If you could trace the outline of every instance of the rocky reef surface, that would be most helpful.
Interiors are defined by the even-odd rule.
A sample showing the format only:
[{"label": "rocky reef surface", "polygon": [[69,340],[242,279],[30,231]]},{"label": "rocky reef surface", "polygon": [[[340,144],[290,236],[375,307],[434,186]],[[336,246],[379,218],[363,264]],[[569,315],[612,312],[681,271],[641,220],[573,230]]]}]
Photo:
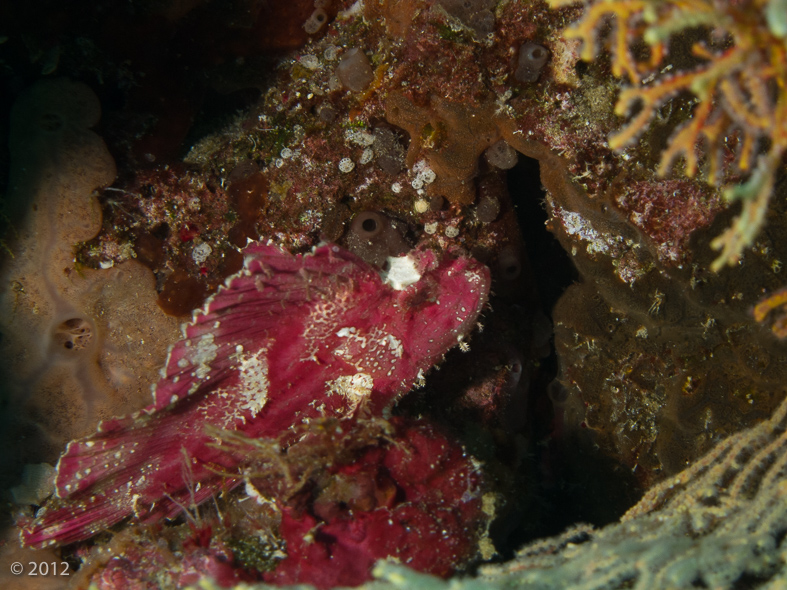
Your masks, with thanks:
[{"label": "rocky reef surface", "polygon": [[[41,576],[40,587],[175,588],[198,583],[352,586],[380,576],[390,585],[494,587],[614,587],[753,586],[784,581],[783,418],[786,374],[784,151],[787,146],[787,33],[783,2],[494,0],[335,0],[82,3],[67,7],[43,0],[0,10],[0,20],[17,28],[0,31],[3,235],[0,298],[3,512],[7,529],[0,552],[3,587],[31,587],[8,572],[11,562],[63,562],[69,577]],[[735,557],[723,569],[713,565],[724,552]],[[373,564],[388,557],[412,569]]]}]

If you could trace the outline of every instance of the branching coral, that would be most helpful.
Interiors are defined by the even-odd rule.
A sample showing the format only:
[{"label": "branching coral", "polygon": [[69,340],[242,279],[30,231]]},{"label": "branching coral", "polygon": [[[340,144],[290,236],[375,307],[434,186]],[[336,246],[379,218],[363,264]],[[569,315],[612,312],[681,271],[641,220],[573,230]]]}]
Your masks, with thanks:
[{"label": "branching coral", "polygon": [[[713,185],[728,183],[723,192],[729,202],[742,201],[743,209],[731,226],[712,242],[712,247],[722,252],[711,265],[715,271],[739,261],[745,249],[752,244],[763,224],[777,173],[787,146],[787,37],[778,0],[746,0],[739,2],[723,2],[711,0],[620,0],[591,3],[580,20],[564,31],[563,35],[583,41],[582,59],[591,60],[599,53],[595,36],[607,20],[614,19],[611,62],[613,75],[628,77],[632,84],[621,92],[614,111],[620,116],[633,115],[625,127],[609,139],[612,149],[622,149],[640,136],[664,105],[679,93],[687,91],[697,98],[691,116],[679,126],[661,155],[658,173],[665,176],[680,157],[684,159],[684,172],[694,177],[704,159],[706,180]],[[698,65],[688,71],[666,74],[673,66],[668,50],[678,38],[695,37],[714,39],[714,44],[699,41],[693,42],[692,55]],[[737,171],[749,175],[747,180],[736,184],[723,177],[727,163],[726,156],[735,154]],[[575,4],[575,0],[549,0],[553,8]],[[643,52],[642,42],[650,48]]]},{"label": "branching coral", "polygon": [[787,461],[785,426],[787,403],[783,402],[771,418],[718,444],[712,451],[678,475],[654,487],[617,523],[595,534],[586,529],[576,529],[564,536],[531,545],[521,552],[519,557],[502,570],[491,568],[486,572],[499,581],[501,573],[531,587],[636,588],[735,587],[742,577],[748,577],[752,587],[768,578],[775,587],[784,582],[783,532],[787,523],[784,498],[785,488],[784,478]]}]

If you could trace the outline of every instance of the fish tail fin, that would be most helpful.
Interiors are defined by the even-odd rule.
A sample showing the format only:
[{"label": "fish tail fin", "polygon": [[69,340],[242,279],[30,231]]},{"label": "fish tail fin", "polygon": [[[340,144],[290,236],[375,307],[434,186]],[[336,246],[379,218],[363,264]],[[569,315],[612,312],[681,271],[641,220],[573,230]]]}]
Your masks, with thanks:
[{"label": "fish tail fin", "polygon": [[[58,462],[55,483],[55,494],[38,513],[35,519],[27,519],[20,523],[22,543],[26,545],[36,547],[70,543],[86,539],[130,516],[148,515],[152,509],[149,492],[153,471],[162,467],[160,457],[151,446],[151,423],[147,421],[140,427],[134,416],[102,422],[97,432],[89,437],[70,442]],[[161,440],[159,445],[171,445],[173,441]]]}]

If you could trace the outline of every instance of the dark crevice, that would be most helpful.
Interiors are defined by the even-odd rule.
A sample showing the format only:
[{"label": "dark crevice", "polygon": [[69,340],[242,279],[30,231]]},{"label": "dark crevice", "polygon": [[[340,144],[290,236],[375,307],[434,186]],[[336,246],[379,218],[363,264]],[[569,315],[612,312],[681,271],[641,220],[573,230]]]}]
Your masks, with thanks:
[{"label": "dark crevice", "polygon": [[558,299],[566,289],[579,278],[571,259],[553,235],[545,228],[548,217],[545,205],[545,191],[540,180],[540,170],[538,160],[520,155],[517,165],[508,172],[508,186],[522,234],[527,246],[527,252],[543,311],[551,318],[551,311]]},{"label": "dark crevice", "polygon": [[237,115],[249,109],[258,102],[261,94],[259,89],[255,87],[245,88],[226,93],[220,93],[208,87],[204,91],[200,107],[194,118],[192,125],[182,144],[181,155],[185,156],[194,144],[204,137],[220,132],[228,127]]},{"label": "dark crevice", "polygon": [[[618,520],[623,509],[630,507],[637,499],[638,493],[631,473],[600,452],[587,437],[571,437],[556,428],[555,413],[550,396],[559,397],[567,392],[560,392],[561,384],[554,380],[558,371],[558,359],[553,345],[550,355],[541,361],[539,380],[531,389],[528,402],[531,437],[528,444],[535,458],[532,487],[534,495],[533,506],[538,515],[535,519],[530,515],[524,516],[533,520],[530,525],[524,524],[518,538],[510,540],[522,544],[536,539],[559,534],[576,522],[585,522],[599,527]],[[550,317],[557,302],[567,289],[581,278],[569,255],[546,227],[548,216],[545,204],[545,192],[539,179],[539,161],[520,156],[519,164],[508,173],[509,187],[522,234],[525,240],[536,289],[544,312]]]},{"label": "dark crevice", "polygon": [[[515,547],[538,538],[558,534],[575,522],[586,522],[598,526],[614,521],[620,516],[619,506],[630,506],[633,501],[631,486],[627,484],[630,474],[624,473],[615,462],[605,458],[581,441],[568,440],[555,432],[555,413],[549,392],[557,385],[558,359],[553,345],[550,355],[540,361],[539,371],[528,395],[529,436],[528,447],[534,458],[529,484],[533,494],[530,513],[523,515],[521,527],[510,535],[507,545]],[[508,185],[526,247],[534,283],[544,313],[551,318],[554,306],[566,290],[581,278],[570,257],[546,227],[548,216],[545,204],[545,191],[540,180],[540,166],[538,161],[520,155],[519,162],[508,174]]]}]

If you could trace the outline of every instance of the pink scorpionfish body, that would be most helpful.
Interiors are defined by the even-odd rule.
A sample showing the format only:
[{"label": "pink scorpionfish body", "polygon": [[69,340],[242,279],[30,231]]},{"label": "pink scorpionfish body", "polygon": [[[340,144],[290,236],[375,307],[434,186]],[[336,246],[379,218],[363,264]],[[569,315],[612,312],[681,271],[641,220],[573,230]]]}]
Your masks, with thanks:
[{"label": "pink scorpionfish body", "polygon": [[245,268],[227,281],[183,330],[183,338],[173,346],[161,378],[154,390],[154,404],[133,415],[101,422],[95,434],[68,444],[57,466],[56,494],[31,522],[23,523],[22,540],[26,545],[38,547],[82,541],[130,516],[143,523],[176,516],[184,506],[197,504],[242,482],[242,478],[218,475],[238,472],[231,454],[222,451],[216,438],[205,432],[205,426],[242,432],[248,436],[278,438],[286,447],[288,431],[315,418],[380,416],[471,330],[488,297],[489,270],[475,260],[417,249],[393,262],[385,283],[374,268],[336,245],[321,245],[310,254],[294,256],[272,245],[252,244],[245,249]]}]

